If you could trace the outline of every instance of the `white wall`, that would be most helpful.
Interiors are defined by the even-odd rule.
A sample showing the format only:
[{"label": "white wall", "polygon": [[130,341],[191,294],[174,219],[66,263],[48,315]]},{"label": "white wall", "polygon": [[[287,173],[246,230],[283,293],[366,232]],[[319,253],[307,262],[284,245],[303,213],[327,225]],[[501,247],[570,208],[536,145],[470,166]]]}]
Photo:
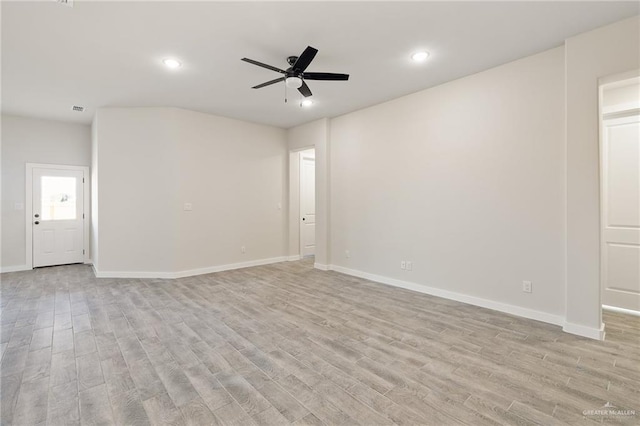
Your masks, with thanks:
[{"label": "white wall", "polygon": [[633,17],[566,40],[566,73],[567,203],[567,299],[566,330],[596,337],[601,337],[600,282],[600,213],[599,190],[599,122],[598,101],[599,79],[611,75],[640,69],[640,17]]},{"label": "white wall", "polygon": [[94,117],[91,128],[91,205],[90,239],[92,259],[92,263],[95,269],[99,269],[98,241],[99,205],[98,178],[98,126],[97,117]]},{"label": "white wall", "polygon": [[[417,284],[527,309],[532,316],[556,321],[564,315],[565,244],[564,49],[561,47],[427,90],[333,119],[330,132],[331,196],[331,262],[339,268]],[[533,280],[533,294],[522,293],[522,280]],[[409,272],[400,269],[400,260],[413,261],[413,270]],[[351,258],[344,256],[349,249]]]},{"label": "white wall", "polygon": [[[285,130],[173,108],[104,108],[97,112],[99,217],[98,230],[99,275],[174,276],[227,265],[283,257],[286,252],[286,187],[287,148]],[[184,203],[192,203],[193,211],[183,211]],[[246,253],[241,253],[240,246],[246,246]]]},{"label": "white wall", "polygon": [[[327,269],[330,262],[329,243],[329,214],[328,210],[330,203],[329,174],[329,151],[328,142],[330,123],[329,119],[322,119],[289,129],[287,135],[289,151],[297,151],[307,148],[315,147],[316,164],[316,245],[315,266],[321,269]],[[299,170],[293,162],[289,172],[289,176],[293,176],[289,190],[290,198],[289,203],[290,207],[289,216],[289,256],[299,255],[299,229],[297,209],[295,207],[299,200],[296,196],[299,192],[299,181],[298,177]],[[292,211],[290,206],[294,206]]]},{"label": "white wall", "polygon": [[[223,265],[286,256],[287,204],[287,174],[288,160],[286,130],[183,110],[176,110],[176,118],[180,128],[178,149],[181,203],[188,202],[193,204],[194,211],[180,213],[180,269],[187,270],[216,265]],[[241,246],[246,247],[246,253],[241,253]]]},{"label": "white wall", "polygon": [[25,166],[26,162],[83,166],[89,166],[91,162],[91,137],[90,126],[30,118],[2,115],[2,131],[1,135],[2,147],[2,239],[1,266],[3,270],[18,268],[26,265],[25,252],[25,210],[16,210],[16,203],[25,205]]}]

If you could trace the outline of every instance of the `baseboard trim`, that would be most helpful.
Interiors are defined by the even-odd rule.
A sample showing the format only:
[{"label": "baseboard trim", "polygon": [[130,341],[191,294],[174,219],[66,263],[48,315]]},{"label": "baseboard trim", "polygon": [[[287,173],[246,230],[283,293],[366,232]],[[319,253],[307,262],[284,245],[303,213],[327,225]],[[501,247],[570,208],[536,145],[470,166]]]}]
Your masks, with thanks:
[{"label": "baseboard trim", "polygon": [[166,279],[170,279],[175,278],[175,273],[165,272],[136,271],[101,271],[95,268],[95,265],[93,268],[95,276],[98,278],[147,278]]},{"label": "baseboard trim", "polygon": [[300,255],[292,255],[287,258],[287,261],[297,261],[302,259],[302,256]]},{"label": "baseboard trim", "polygon": [[2,267],[0,269],[0,273],[4,273],[17,272],[30,270],[32,268],[27,267],[27,265],[16,265],[18,266],[14,266]]},{"label": "baseboard trim", "polygon": [[317,269],[324,271],[328,271],[331,270],[331,265],[322,264],[318,263],[314,263],[314,268]]},{"label": "baseboard trim", "polygon": [[410,290],[443,298],[494,310],[530,319],[561,326],[565,324],[564,318],[560,316],[504,303],[481,298],[410,282],[400,280],[347,268],[336,265],[330,265],[331,270],[353,276],[366,279],[380,283]]},{"label": "baseboard trim", "polygon": [[288,259],[285,255],[281,257],[269,258],[223,265],[220,265],[208,267],[175,272],[157,272],[135,271],[99,271],[93,266],[94,272],[97,278],[146,278],[169,279],[174,279],[232,270],[277,263],[285,261]]},{"label": "baseboard trim", "polygon": [[605,336],[605,325],[602,323],[600,329],[567,322],[563,326],[563,331],[572,334],[593,339],[598,340],[604,340]]},{"label": "baseboard trim", "polygon": [[205,274],[252,267],[283,262],[287,260],[287,257],[283,256],[273,258],[261,259],[230,264],[187,270],[174,273],[172,278],[180,278]]},{"label": "baseboard trim", "polygon": [[640,316],[640,311],[633,310],[629,309],[616,307],[608,305],[602,305],[602,308],[605,310],[620,313],[627,314],[635,316]]}]

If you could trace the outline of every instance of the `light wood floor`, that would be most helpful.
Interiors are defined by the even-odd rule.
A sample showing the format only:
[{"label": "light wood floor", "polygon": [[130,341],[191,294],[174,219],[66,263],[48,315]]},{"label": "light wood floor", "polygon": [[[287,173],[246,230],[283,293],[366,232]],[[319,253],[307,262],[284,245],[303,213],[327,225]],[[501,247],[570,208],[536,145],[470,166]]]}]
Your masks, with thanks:
[{"label": "light wood floor", "polygon": [[[303,425],[470,424],[557,424],[640,424],[640,318],[606,313],[607,341],[599,342],[565,334],[558,327],[312,268],[310,261],[279,264],[175,280],[123,279],[96,279],[89,267],[80,264],[2,275],[1,318],[1,421],[2,425],[73,424],[157,424]],[[608,401],[620,410],[637,410],[638,416],[582,415],[584,411],[601,409]]]}]

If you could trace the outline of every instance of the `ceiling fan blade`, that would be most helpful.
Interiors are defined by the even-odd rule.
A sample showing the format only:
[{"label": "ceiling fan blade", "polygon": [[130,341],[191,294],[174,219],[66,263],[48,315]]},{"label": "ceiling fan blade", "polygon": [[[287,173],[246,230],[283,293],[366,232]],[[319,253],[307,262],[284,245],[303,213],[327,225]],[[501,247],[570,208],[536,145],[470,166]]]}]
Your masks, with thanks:
[{"label": "ceiling fan blade", "polygon": [[306,69],[317,54],[318,50],[310,46],[308,46],[304,51],[298,58],[291,68],[297,72],[302,72]]},{"label": "ceiling fan blade", "polygon": [[328,73],[316,72],[312,72],[308,73],[304,73],[302,78],[309,80],[317,80],[338,81],[345,81],[349,79],[349,75],[347,74]]},{"label": "ceiling fan blade", "polygon": [[303,85],[299,88],[298,89],[301,94],[305,97],[308,97],[312,96],[312,93],[307,84],[303,81],[302,84]]},{"label": "ceiling fan blade", "polygon": [[255,86],[251,88],[256,89],[257,89],[274,84],[285,80],[285,77],[281,77]]},{"label": "ceiling fan blade", "polygon": [[284,74],[286,72],[285,71],[270,65],[266,64],[250,59],[246,58],[242,58],[241,60],[261,67]]}]

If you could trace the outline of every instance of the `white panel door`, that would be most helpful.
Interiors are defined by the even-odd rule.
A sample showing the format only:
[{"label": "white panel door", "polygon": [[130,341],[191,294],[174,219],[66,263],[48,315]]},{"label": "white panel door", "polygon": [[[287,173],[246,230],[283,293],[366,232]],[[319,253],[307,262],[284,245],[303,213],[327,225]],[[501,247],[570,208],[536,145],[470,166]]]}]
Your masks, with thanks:
[{"label": "white panel door", "polygon": [[84,259],[84,225],[84,204],[83,171],[43,168],[34,168],[32,184],[33,208],[32,226],[33,246],[33,266],[36,267],[77,263],[82,263]]},{"label": "white panel door", "polygon": [[301,218],[300,225],[300,232],[301,254],[303,257],[315,255],[315,158],[301,153],[300,156],[300,214]]},{"label": "white panel door", "polygon": [[602,201],[603,205],[602,254],[602,304],[612,306],[640,311],[640,115],[603,121],[602,169]]}]

